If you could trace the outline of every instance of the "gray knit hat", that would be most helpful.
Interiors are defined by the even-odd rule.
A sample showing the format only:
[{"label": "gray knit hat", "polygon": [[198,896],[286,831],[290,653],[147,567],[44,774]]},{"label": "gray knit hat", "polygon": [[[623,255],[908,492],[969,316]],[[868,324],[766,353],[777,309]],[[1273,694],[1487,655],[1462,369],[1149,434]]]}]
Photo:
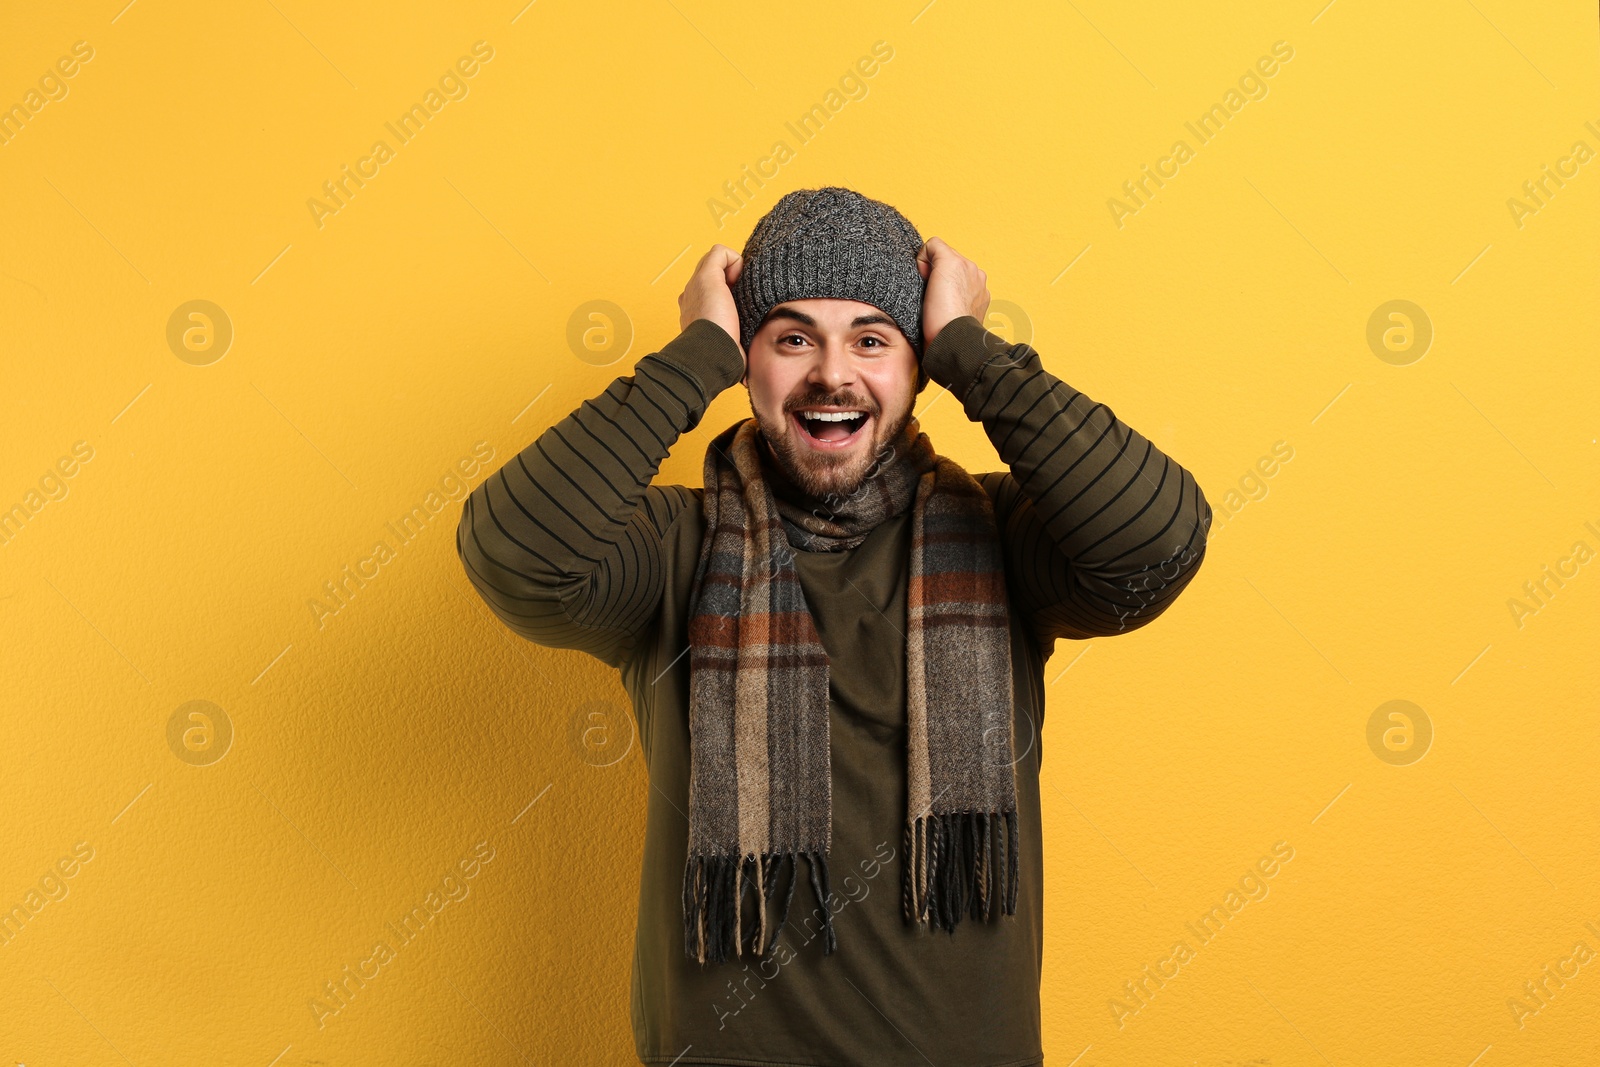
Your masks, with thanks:
[{"label": "gray knit hat", "polygon": [[[742,272],[731,288],[741,326],[741,340],[746,352],[769,310],[783,301],[816,298],[844,298],[872,304],[889,316],[910,342],[919,359],[922,352],[921,315],[925,283],[915,263],[923,242],[916,228],[893,207],[837,185],[796,191],[784,195],[755,225],[744,247]],[[919,369],[918,392],[925,386],[928,377]]]}]

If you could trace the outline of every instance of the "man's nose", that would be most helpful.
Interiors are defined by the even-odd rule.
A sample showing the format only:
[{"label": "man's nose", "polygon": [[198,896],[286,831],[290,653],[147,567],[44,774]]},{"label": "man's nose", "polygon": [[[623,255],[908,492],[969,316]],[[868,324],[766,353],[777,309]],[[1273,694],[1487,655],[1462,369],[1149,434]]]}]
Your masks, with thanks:
[{"label": "man's nose", "polygon": [[833,393],[856,381],[856,369],[851,354],[842,343],[831,340],[820,346],[808,379]]}]

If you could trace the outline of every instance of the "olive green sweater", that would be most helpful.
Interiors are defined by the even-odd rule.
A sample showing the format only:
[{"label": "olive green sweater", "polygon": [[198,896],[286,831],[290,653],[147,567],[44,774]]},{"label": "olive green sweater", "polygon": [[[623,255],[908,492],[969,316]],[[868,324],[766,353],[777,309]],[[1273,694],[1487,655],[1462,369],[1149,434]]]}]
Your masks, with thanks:
[{"label": "olive green sweater", "polygon": [[702,967],[684,953],[681,916],[689,785],[687,606],[704,529],[701,488],[650,483],[679,436],[697,427],[712,399],[744,374],[739,348],[722,328],[703,318],[550,428],[469,494],[456,538],[465,571],[489,607],[517,634],[547,647],[580,649],[619,669],[636,717],[650,782],[630,1006],[637,1053],[642,1063],[914,1067],[1023,1067],[1041,1063],[1042,841],[1038,779],[1044,706],[1043,668],[1057,640],[1126,634],[1154,620],[1191,580],[1203,558],[1212,510],[1191,474],[1100,405],[1047,372],[1030,345],[1009,345],[969,315],[947,324],[924,354],[922,366],[982,426],[1008,470],[974,475],[991,496],[1003,541],[1010,607],[1020,848],[1017,914],[937,932],[905,923],[900,912],[902,831],[906,812],[905,611],[912,510],[881,523],[857,548],[837,553],[796,551],[797,574],[829,659],[833,843],[830,858],[838,949],[824,958],[818,939],[820,912],[796,902],[772,959]]}]

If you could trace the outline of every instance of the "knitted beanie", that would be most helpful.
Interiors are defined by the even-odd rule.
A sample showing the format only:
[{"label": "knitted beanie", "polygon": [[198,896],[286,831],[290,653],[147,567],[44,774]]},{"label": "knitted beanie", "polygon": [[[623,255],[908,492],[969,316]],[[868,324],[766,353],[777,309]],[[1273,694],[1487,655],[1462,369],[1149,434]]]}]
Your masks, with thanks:
[{"label": "knitted beanie", "polygon": [[[770,309],[784,301],[817,298],[844,298],[875,305],[893,320],[920,359],[922,352],[921,312],[925,283],[915,263],[923,242],[916,228],[893,207],[837,185],[796,191],[784,195],[755,225],[742,252],[743,268],[732,289],[746,352]],[[919,366],[918,393],[929,380]]]}]

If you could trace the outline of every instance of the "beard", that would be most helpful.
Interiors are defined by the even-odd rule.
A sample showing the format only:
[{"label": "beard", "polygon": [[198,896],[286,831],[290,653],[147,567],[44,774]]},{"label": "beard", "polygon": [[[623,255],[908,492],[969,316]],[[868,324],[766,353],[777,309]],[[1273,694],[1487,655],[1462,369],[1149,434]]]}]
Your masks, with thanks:
[{"label": "beard", "polygon": [[765,456],[787,480],[808,496],[820,501],[851,496],[873,470],[887,446],[901,435],[911,417],[915,398],[914,394],[904,408],[886,421],[878,410],[872,413],[871,439],[857,443],[845,452],[818,451],[795,439],[799,431],[793,424],[791,412],[813,404],[820,406],[865,406],[852,399],[833,401],[810,398],[780,411],[780,425],[775,427],[759,413],[755,413]]}]

